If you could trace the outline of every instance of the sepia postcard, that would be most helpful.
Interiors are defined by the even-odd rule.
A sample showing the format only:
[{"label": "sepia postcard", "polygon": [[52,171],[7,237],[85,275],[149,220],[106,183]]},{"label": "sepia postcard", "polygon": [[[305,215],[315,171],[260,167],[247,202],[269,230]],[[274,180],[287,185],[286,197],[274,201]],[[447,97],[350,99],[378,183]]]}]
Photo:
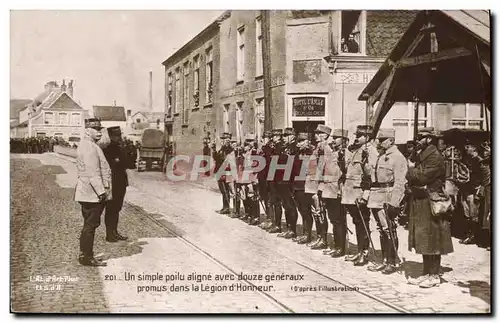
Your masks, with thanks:
[{"label": "sepia postcard", "polygon": [[10,313],[239,313],[246,314],[313,313],[336,314],[491,314],[491,213],[492,81],[491,14],[490,10],[10,10]]}]

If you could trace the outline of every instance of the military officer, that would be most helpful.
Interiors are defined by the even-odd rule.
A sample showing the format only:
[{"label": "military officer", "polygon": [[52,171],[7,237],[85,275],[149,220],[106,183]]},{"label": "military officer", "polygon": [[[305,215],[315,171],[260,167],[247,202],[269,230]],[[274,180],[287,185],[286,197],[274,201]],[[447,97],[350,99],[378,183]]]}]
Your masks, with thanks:
[{"label": "military officer", "polygon": [[[287,231],[277,235],[287,239],[296,238],[296,226],[298,218],[297,208],[293,194],[293,175],[286,179],[284,170],[279,170],[283,174],[282,179],[278,184],[278,192],[282,200],[285,213],[285,217],[287,226]],[[288,164],[288,160],[290,159],[294,160],[297,152],[296,141],[296,131],[292,128],[285,128],[283,134],[284,142],[283,149],[279,154],[279,164],[283,165]]]},{"label": "military officer", "polygon": [[[222,165],[227,156],[231,153],[232,149],[230,145],[231,134],[227,133],[223,133],[220,138],[222,144],[220,150],[216,151],[215,143],[212,144],[213,158],[215,161],[215,166],[214,173],[217,173]],[[217,213],[224,214],[230,214],[229,195],[229,187],[225,180],[225,176],[223,175],[218,178],[216,178],[218,185],[220,191],[222,196],[223,205],[222,209]]]},{"label": "military officer", "polygon": [[267,178],[269,166],[271,159],[273,149],[271,140],[272,136],[272,131],[265,131],[262,137],[263,141],[262,147],[258,150],[258,154],[264,158],[266,163],[263,169],[258,173],[259,189],[259,195],[262,202],[265,208],[266,216],[266,221],[258,225],[263,229],[270,229],[273,225],[273,215],[272,208],[270,204],[269,193],[269,188]]},{"label": "military officer", "polygon": [[297,205],[297,207],[302,218],[303,229],[301,234],[292,240],[298,243],[302,244],[311,242],[312,238],[312,226],[313,222],[310,205],[307,197],[305,193],[305,184],[307,165],[309,158],[312,153],[312,150],[310,146],[309,133],[302,132],[297,134],[297,145],[296,143],[297,151],[292,170],[294,200]]},{"label": "military officer", "polygon": [[[226,170],[225,181],[229,188],[229,200],[233,202],[233,211],[231,214],[231,218],[238,218],[244,216],[241,212],[240,184],[238,181],[238,179],[233,176],[233,171],[231,167],[233,165],[237,165],[242,162],[242,148],[238,144],[238,142],[235,138],[230,140],[231,151],[226,158]],[[237,174],[237,168],[236,171]]]},{"label": "military officer", "polygon": [[397,252],[399,243],[396,228],[397,228],[396,219],[399,214],[399,208],[405,193],[406,175],[408,168],[406,159],[395,144],[395,129],[380,129],[377,136],[377,143],[379,150],[383,152],[377,159],[376,164],[372,165],[370,194],[367,205],[375,219],[377,223],[380,236],[380,240],[383,260],[381,265],[370,266],[367,270],[374,271],[382,271],[383,274],[393,274],[396,270],[396,264]]},{"label": "military officer", "polygon": [[128,184],[128,176],[126,171],[128,162],[126,153],[121,144],[121,138],[122,134],[119,126],[114,127],[110,127],[107,129],[110,140],[110,144],[102,150],[111,168],[112,176],[112,191],[113,199],[106,203],[105,217],[106,233],[106,240],[109,242],[116,242],[120,240],[127,240],[128,238],[120,234],[117,230],[119,217],[119,213],[122,208]]},{"label": "military officer", "polygon": [[316,241],[309,245],[314,250],[324,249],[327,248],[327,234],[328,224],[326,218],[325,209],[323,205],[322,192],[319,188],[325,165],[325,148],[330,151],[327,140],[332,130],[330,127],[321,124],[320,123],[315,131],[316,145],[309,161],[309,166],[307,170],[305,188],[305,193],[312,193],[311,200],[310,199],[311,210],[316,226],[317,237]]},{"label": "military officer", "polygon": [[346,208],[353,220],[355,227],[358,246],[358,253],[354,255],[347,255],[345,261],[353,261],[355,266],[362,266],[368,264],[368,254],[370,234],[369,222],[370,216],[370,212],[366,205],[369,196],[371,165],[375,163],[378,156],[378,152],[371,138],[372,137],[373,127],[366,125],[358,125],[355,134],[356,138],[351,148],[351,153],[347,155],[345,159],[346,165],[346,174],[342,192],[342,203]]},{"label": "military officer", "polygon": [[246,221],[251,225],[255,225],[259,224],[260,212],[258,197],[258,184],[257,173],[250,170],[256,166],[257,161],[254,161],[252,156],[257,155],[257,151],[255,148],[255,135],[250,133],[245,136],[244,151],[242,155],[243,159],[242,165],[239,169],[238,174],[240,186],[240,195],[244,203],[246,217]]},{"label": "military officer", "polygon": [[[267,177],[269,190],[270,205],[273,213],[274,213],[274,222],[272,227],[267,230],[271,233],[281,233],[282,231],[281,225],[282,213],[282,202],[281,197],[279,193],[278,187],[278,183],[283,179],[283,173],[279,170],[273,170],[269,168]],[[284,150],[282,138],[283,133],[283,129],[272,129],[272,148],[273,146],[272,156],[279,156]]]},{"label": "military officer", "polygon": [[344,256],[347,248],[346,243],[347,226],[345,209],[341,203],[341,184],[342,176],[345,171],[345,158],[346,150],[344,147],[346,138],[348,137],[348,131],[341,129],[334,129],[331,134],[332,142],[332,148],[328,147],[325,148],[325,163],[324,172],[320,182],[318,190],[323,198],[328,216],[333,228],[333,237],[334,243],[333,248],[325,249],[324,253],[336,258]]},{"label": "military officer", "polygon": [[80,203],[84,222],[80,237],[80,246],[79,263],[86,266],[106,266],[106,263],[94,258],[93,246],[94,242],[95,230],[100,224],[100,218],[105,206],[106,202],[112,199],[112,186],[111,169],[101,149],[96,143],[102,136],[101,131],[102,127],[99,119],[85,119],[85,133],[77,150],[77,155],[76,162],[78,177],[75,189],[74,200]]}]

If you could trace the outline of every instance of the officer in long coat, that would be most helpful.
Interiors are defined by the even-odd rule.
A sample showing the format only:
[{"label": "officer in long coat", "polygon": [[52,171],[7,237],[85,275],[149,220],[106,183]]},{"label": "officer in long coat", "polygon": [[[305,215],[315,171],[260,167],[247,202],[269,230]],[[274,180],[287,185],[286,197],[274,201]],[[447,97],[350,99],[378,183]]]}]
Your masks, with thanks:
[{"label": "officer in long coat", "polygon": [[[273,233],[281,233],[282,231],[281,225],[282,215],[282,200],[278,188],[278,184],[283,178],[283,171],[275,169],[270,168],[268,170],[268,176],[267,176],[269,191],[270,205],[272,209],[274,217],[273,226],[268,229],[268,232]],[[272,156],[279,156],[284,150],[282,138],[283,133],[283,129],[272,129],[272,148],[273,146]]]},{"label": "officer in long coat", "polygon": [[[332,142],[332,148],[325,146],[325,166],[323,170],[323,175],[320,179],[318,191],[322,192],[321,195],[324,201],[328,217],[332,225],[334,242],[332,247],[323,252],[335,258],[344,257],[346,250],[346,240],[347,228],[345,207],[341,204],[341,180],[344,170],[343,160],[346,152],[343,147],[345,139],[348,137],[348,131],[341,129],[333,129],[331,134]],[[324,226],[328,227],[327,221]]]},{"label": "officer in long coat", "polygon": [[297,158],[295,158],[292,170],[294,200],[297,204],[299,212],[302,218],[303,228],[302,235],[295,238],[292,240],[300,244],[310,243],[312,239],[312,227],[313,221],[311,212],[310,199],[305,192],[305,185],[307,165],[310,156],[312,152],[309,142],[310,134],[300,132],[297,136]]},{"label": "officer in long coat", "polygon": [[406,175],[408,168],[406,159],[398,149],[395,143],[395,129],[380,129],[377,136],[379,150],[383,152],[377,159],[376,165],[372,165],[370,194],[367,205],[375,219],[377,223],[380,236],[380,241],[383,259],[382,264],[368,267],[369,271],[382,271],[383,274],[391,274],[397,271],[396,266],[397,252],[399,244],[397,233],[397,225],[395,220],[399,214],[399,209],[405,193]]},{"label": "officer in long coat", "polygon": [[440,284],[439,272],[440,272],[441,255],[453,252],[449,219],[445,216],[433,216],[430,206],[429,193],[442,192],[445,178],[445,170],[444,159],[433,143],[434,135],[434,129],[430,127],[421,129],[418,134],[417,139],[420,152],[416,157],[415,166],[408,169],[407,178],[409,187],[411,191],[410,200],[409,225],[409,241],[408,245],[409,251],[415,248],[416,254],[423,254],[423,275],[415,279],[409,279],[408,283],[425,288],[436,286]]},{"label": "officer in long coat", "polygon": [[319,187],[323,174],[323,170],[325,166],[325,147],[329,148],[328,146],[327,139],[333,129],[325,125],[319,124],[315,131],[316,141],[317,143],[312,153],[307,170],[305,188],[306,195],[313,194],[310,198],[310,205],[313,218],[316,224],[317,240],[309,245],[312,250],[327,249],[327,236],[328,224],[326,218],[326,212]]},{"label": "officer in long coat", "polygon": [[372,140],[373,127],[366,125],[358,125],[355,135],[356,139],[351,148],[351,153],[346,156],[346,174],[342,192],[342,203],[346,208],[353,220],[355,226],[358,248],[358,253],[354,255],[347,255],[345,261],[353,261],[355,266],[362,266],[368,263],[369,234],[370,230],[369,226],[370,212],[366,205],[369,197],[371,176],[370,178],[371,166],[369,165],[374,165],[379,154]]},{"label": "officer in long coat", "polygon": [[262,202],[265,207],[266,215],[266,220],[258,226],[263,229],[268,229],[273,227],[273,223],[274,213],[270,204],[269,193],[269,187],[267,179],[269,164],[271,160],[273,148],[271,145],[273,143],[271,142],[272,132],[270,131],[265,131],[262,137],[263,142],[262,148],[258,149],[258,154],[265,159],[265,164],[263,169],[258,173],[259,191],[259,196]]},{"label": "officer in long coat", "polygon": [[107,201],[112,200],[112,187],[111,170],[102,150],[96,143],[101,137],[101,124],[99,119],[85,119],[85,134],[77,150],[76,164],[78,177],[75,189],[74,200],[80,202],[84,222],[80,237],[80,251],[79,260],[80,264],[87,266],[106,266],[106,263],[94,258],[93,248],[95,232],[96,228],[100,225],[100,218]]},{"label": "officer in long coat", "polygon": [[116,242],[120,240],[127,240],[128,237],[121,235],[117,230],[119,218],[119,213],[123,206],[124,199],[128,185],[128,176],[126,171],[128,162],[127,157],[128,157],[124,148],[121,144],[121,130],[119,126],[107,128],[110,142],[103,150],[105,156],[111,168],[112,176],[112,191],[113,199],[107,202],[105,212],[106,240],[109,242]]},{"label": "officer in long coat", "polygon": [[[219,150],[216,152],[215,142],[212,147],[213,155],[212,157],[215,161],[215,166],[214,173],[218,173],[220,168],[224,162],[227,156],[231,153],[232,149],[230,145],[231,134],[227,133],[223,133],[220,137],[222,144]],[[225,180],[225,176],[223,175],[218,178],[216,178],[220,192],[221,192],[223,205],[222,209],[217,213],[224,214],[230,214],[229,187]]]}]

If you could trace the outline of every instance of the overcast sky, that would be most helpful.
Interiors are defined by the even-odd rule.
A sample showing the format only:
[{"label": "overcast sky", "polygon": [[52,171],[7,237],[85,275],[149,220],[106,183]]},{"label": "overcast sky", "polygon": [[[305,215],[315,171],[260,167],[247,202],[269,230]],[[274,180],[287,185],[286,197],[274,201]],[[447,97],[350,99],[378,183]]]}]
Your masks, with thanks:
[{"label": "overcast sky", "polygon": [[53,80],[74,79],[74,97],[86,109],[90,109],[92,105],[111,105],[115,99],[117,104],[136,111],[148,107],[148,71],[153,71],[153,110],[163,112],[164,100],[164,74],[162,62],[207,26],[220,15],[223,11],[157,11],[11,11],[11,98],[24,98],[31,99],[42,91],[46,82]]}]

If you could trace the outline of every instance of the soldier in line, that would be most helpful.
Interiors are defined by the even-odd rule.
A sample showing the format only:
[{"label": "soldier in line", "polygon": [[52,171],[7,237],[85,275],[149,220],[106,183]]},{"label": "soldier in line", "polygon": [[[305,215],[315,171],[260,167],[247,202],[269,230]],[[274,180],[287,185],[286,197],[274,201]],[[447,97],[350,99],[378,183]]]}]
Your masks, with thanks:
[{"label": "soldier in line", "polygon": [[121,138],[122,133],[120,127],[116,126],[107,128],[110,140],[110,144],[103,148],[103,151],[107,161],[111,168],[112,182],[112,193],[113,199],[106,203],[105,217],[106,233],[106,241],[111,242],[115,242],[128,239],[128,237],[120,234],[117,229],[119,218],[119,213],[123,206],[124,199],[128,185],[128,176],[126,170],[130,165],[125,149],[122,145]]},{"label": "soldier in line", "polygon": [[[282,202],[281,197],[279,193],[278,187],[278,183],[282,180],[283,175],[283,171],[276,170],[274,174],[269,173],[267,179],[268,179],[269,195],[272,212],[274,213],[274,222],[272,227],[267,232],[274,233],[281,233],[282,231],[281,225],[282,213]],[[273,146],[272,156],[281,154],[280,153],[284,150],[283,147],[282,137],[283,131],[282,129],[273,129],[272,132],[272,148]]]},{"label": "soldier in line", "polygon": [[346,156],[346,174],[342,192],[342,203],[352,217],[355,228],[358,246],[358,253],[354,255],[347,255],[345,261],[353,261],[355,266],[362,266],[368,263],[368,254],[370,234],[369,222],[370,216],[369,210],[366,206],[370,188],[370,177],[371,165],[375,164],[378,152],[371,138],[373,130],[373,127],[366,125],[358,125],[355,135],[356,139],[351,148],[352,153]]},{"label": "soldier in line", "polygon": [[485,246],[488,251],[491,249],[491,150],[489,142],[484,142],[481,146],[483,153],[483,159],[481,165],[481,184],[483,188],[483,197],[480,209],[480,216],[482,219],[482,227],[484,234],[484,240]]},{"label": "soldier in line", "polygon": [[408,168],[406,160],[395,144],[395,129],[380,129],[377,136],[379,150],[383,152],[377,159],[376,165],[372,165],[371,179],[372,180],[370,194],[367,205],[375,219],[377,223],[380,236],[382,255],[383,260],[381,265],[370,266],[367,270],[374,271],[382,271],[383,274],[393,274],[396,270],[396,264],[397,252],[399,244],[397,233],[397,225],[395,221],[399,214],[399,208],[405,193],[406,175]]},{"label": "soldier in line", "polygon": [[226,157],[227,164],[226,165],[226,169],[225,181],[228,186],[229,197],[229,201],[233,201],[233,212],[229,215],[234,218],[239,218],[245,214],[241,214],[241,207],[240,188],[240,184],[237,180],[239,179],[233,177],[233,171],[231,167],[233,165],[238,165],[238,162],[241,162],[242,150],[238,143],[236,139],[231,139],[230,142],[231,151]]},{"label": "soldier in line", "polygon": [[85,266],[106,266],[106,263],[94,258],[94,254],[93,250],[95,231],[100,224],[100,218],[107,201],[111,200],[112,196],[112,189],[111,170],[102,150],[96,143],[100,140],[102,127],[99,119],[85,119],[85,134],[77,150],[76,166],[77,166],[78,177],[75,189],[74,200],[80,203],[84,222],[80,237],[80,246],[79,263]]},{"label": "soldier in line", "polygon": [[304,164],[308,162],[309,157],[312,153],[312,148],[310,145],[310,135],[307,133],[299,133],[297,137],[297,158],[295,158],[292,173],[294,179],[293,186],[294,199],[298,206],[299,212],[302,218],[303,228],[302,235],[293,239],[296,243],[303,244],[308,243],[312,241],[312,230],[313,220],[311,210],[310,201],[311,197],[308,197],[305,191],[305,179],[300,178],[297,176],[303,176],[302,171]]},{"label": "soldier in line", "polygon": [[429,194],[442,193],[445,177],[445,170],[444,159],[434,144],[434,128],[430,127],[419,130],[417,138],[419,152],[416,156],[415,167],[409,167],[406,177],[411,194],[408,246],[409,251],[415,250],[416,254],[423,254],[423,275],[415,279],[408,279],[409,284],[418,285],[423,288],[431,288],[440,284],[440,271],[441,255],[453,252],[449,217],[441,215],[434,216],[431,209]]},{"label": "soldier in line", "polygon": [[256,162],[251,157],[257,155],[257,150],[255,147],[255,135],[250,133],[246,135],[245,139],[242,166],[238,172],[239,180],[241,186],[240,189],[240,195],[244,202],[246,217],[245,221],[251,225],[258,225],[260,220],[260,210],[258,198],[258,184],[257,173],[247,171],[256,167]]},{"label": "soldier in line", "polygon": [[[227,133],[223,133],[220,137],[222,144],[219,150],[217,151],[214,142],[212,145],[213,158],[215,161],[215,166],[214,173],[217,173],[222,165],[227,156],[233,151],[230,145],[231,134]],[[230,214],[229,195],[229,187],[225,179],[225,174],[216,179],[218,184],[219,189],[221,193],[223,205],[222,209],[217,213],[222,214]]]},{"label": "soldier in line", "polygon": [[[322,227],[321,220],[321,211],[322,213],[321,203],[317,194],[319,185],[318,174],[319,149],[317,140],[315,146],[308,142],[307,147],[304,152],[309,156],[307,163],[306,173],[304,187],[304,192],[305,202],[310,212],[315,224],[317,236],[316,240],[312,241],[312,236],[306,240],[297,241],[300,244],[305,244],[309,247],[320,244],[322,239],[321,238]],[[329,127],[319,124],[315,132],[331,133],[331,129]],[[311,226],[312,228],[312,221]]]},{"label": "soldier in line", "polygon": [[[347,227],[345,207],[341,203],[341,191],[342,179],[345,172],[345,159],[346,149],[344,148],[345,140],[348,135],[348,131],[341,129],[334,129],[331,134],[332,148],[329,147],[325,148],[325,161],[324,174],[321,179],[318,190],[323,198],[328,216],[333,228],[333,247],[324,250],[323,253],[336,258],[345,256],[347,248],[346,243]],[[326,227],[328,226],[326,221]]]},{"label": "soldier in line", "polygon": [[[279,236],[287,239],[296,238],[296,227],[298,218],[297,207],[293,194],[293,176],[285,178],[285,170],[277,170],[283,175],[280,175],[281,181],[278,182],[278,192],[283,203],[287,228],[287,231],[277,235]],[[278,162],[282,165],[286,164],[290,158],[294,159],[297,153],[296,141],[295,138],[296,136],[294,128],[285,128],[283,134],[284,142],[283,149],[276,152],[279,157]]]},{"label": "soldier in line", "polygon": [[271,131],[265,131],[262,137],[263,139],[263,143],[262,147],[258,150],[258,154],[264,158],[266,163],[263,169],[258,173],[259,191],[259,196],[265,208],[266,216],[266,220],[258,226],[264,229],[270,229],[273,225],[273,215],[272,208],[270,204],[269,193],[269,188],[268,184],[267,177],[273,149],[271,145],[272,143],[271,139],[272,135]]},{"label": "soldier in line", "polygon": [[314,250],[324,249],[327,248],[327,227],[328,225],[321,195],[322,191],[319,191],[319,186],[325,164],[324,165],[325,146],[327,146],[327,139],[331,132],[331,128],[320,123],[315,131],[316,146],[312,154],[306,178],[306,193],[310,192],[313,194],[310,201],[311,211],[316,224],[317,240],[308,246]]}]

